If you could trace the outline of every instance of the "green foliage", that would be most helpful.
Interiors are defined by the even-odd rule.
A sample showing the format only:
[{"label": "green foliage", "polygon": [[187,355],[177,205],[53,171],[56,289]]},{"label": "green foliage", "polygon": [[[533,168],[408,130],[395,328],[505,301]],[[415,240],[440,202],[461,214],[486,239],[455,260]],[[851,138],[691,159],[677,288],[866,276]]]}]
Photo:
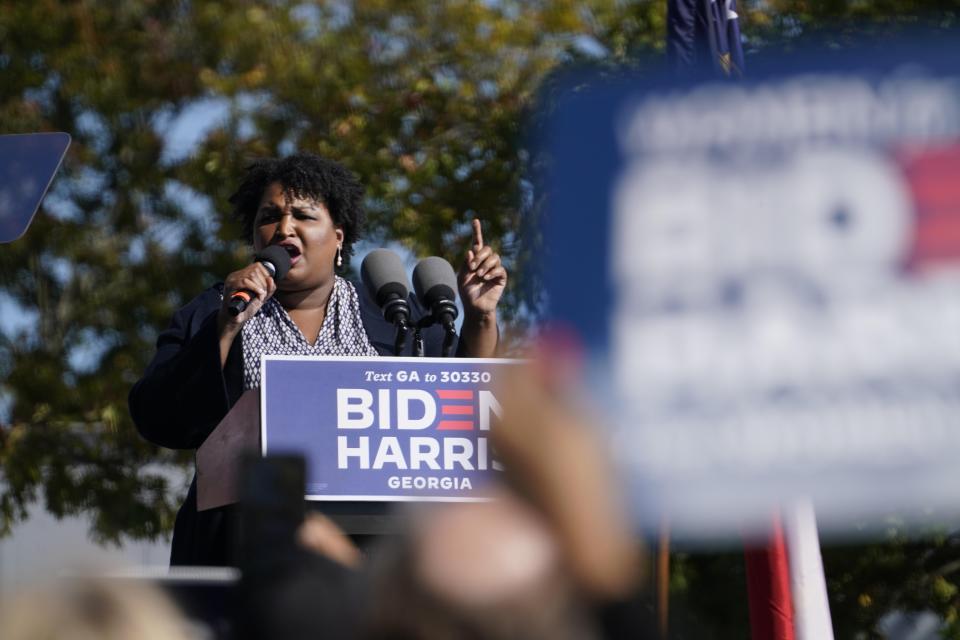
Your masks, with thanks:
[{"label": "green foliage", "polygon": [[946,623],[941,631],[944,638],[960,638],[960,623],[958,619],[960,570],[960,540],[956,533],[947,535],[942,528],[909,528],[895,518],[888,518],[885,530],[875,542],[826,546],[822,550],[834,627],[837,637],[881,638],[877,628],[879,620],[891,610],[910,612],[933,611]]},{"label": "green foliage", "polygon": [[671,636],[678,639],[721,640],[729,638],[744,638],[749,636],[749,614],[744,555],[736,545],[730,545],[724,552],[704,553],[677,552],[671,556],[670,607]]},{"label": "green foliage", "polygon": [[740,2],[743,6],[754,7],[748,14],[749,50],[793,50],[798,43],[818,42],[823,47],[835,49],[866,42],[882,47],[886,39],[912,29],[922,29],[927,32],[945,31],[956,28],[960,23],[960,0],[770,0],[764,3]]}]

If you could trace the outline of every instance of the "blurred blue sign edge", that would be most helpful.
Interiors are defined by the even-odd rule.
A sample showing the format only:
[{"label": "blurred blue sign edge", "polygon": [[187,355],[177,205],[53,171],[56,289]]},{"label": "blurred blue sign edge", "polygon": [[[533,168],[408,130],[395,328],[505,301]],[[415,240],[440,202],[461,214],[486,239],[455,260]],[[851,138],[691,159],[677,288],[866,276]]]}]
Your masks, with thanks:
[{"label": "blurred blue sign edge", "polygon": [[36,179],[34,188],[29,189],[29,193],[21,193],[21,199],[0,197],[0,243],[10,243],[22,237],[30,225],[40,205],[61,165],[71,141],[71,135],[61,132],[0,135],[0,196],[6,191],[9,197],[17,186],[14,182],[23,177],[13,175],[14,163],[19,162],[27,165],[29,174]]}]

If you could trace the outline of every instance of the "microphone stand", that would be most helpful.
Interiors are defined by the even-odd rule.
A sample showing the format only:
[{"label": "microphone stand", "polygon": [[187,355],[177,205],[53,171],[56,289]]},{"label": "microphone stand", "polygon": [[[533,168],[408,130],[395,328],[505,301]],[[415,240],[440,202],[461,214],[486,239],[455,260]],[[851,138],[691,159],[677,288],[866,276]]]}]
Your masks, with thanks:
[{"label": "microphone stand", "polygon": [[442,357],[450,357],[454,341],[457,337],[456,329],[453,320],[446,316],[443,323],[445,333],[442,345]]},{"label": "microphone stand", "polygon": [[394,344],[394,355],[399,357],[405,345],[407,336],[409,330],[408,313],[409,312],[406,300],[395,295],[383,305],[383,312],[385,319],[392,321],[396,328]]},{"label": "microphone stand", "polygon": [[408,333],[410,327],[405,318],[400,318],[395,323],[396,327],[396,331],[394,345],[394,355],[398,357],[401,356],[404,347],[406,343]]},{"label": "microphone stand", "polygon": [[416,325],[414,335],[414,357],[424,357],[424,342],[422,337],[421,330],[438,323],[442,324],[445,332],[441,353],[442,357],[450,357],[454,341],[457,337],[454,321],[449,313],[443,313],[439,322],[432,313],[420,319]]},{"label": "microphone stand", "polygon": [[458,313],[456,306],[452,300],[443,300],[435,303],[430,314],[437,318],[442,325],[445,333],[442,345],[442,357],[449,357],[453,348],[453,344],[457,337],[456,329],[454,321]]},{"label": "microphone stand", "polygon": [[424,357],[425,354],[424,343],[421,332],[421,327],[419,322],[414,332],[414,357]]}]

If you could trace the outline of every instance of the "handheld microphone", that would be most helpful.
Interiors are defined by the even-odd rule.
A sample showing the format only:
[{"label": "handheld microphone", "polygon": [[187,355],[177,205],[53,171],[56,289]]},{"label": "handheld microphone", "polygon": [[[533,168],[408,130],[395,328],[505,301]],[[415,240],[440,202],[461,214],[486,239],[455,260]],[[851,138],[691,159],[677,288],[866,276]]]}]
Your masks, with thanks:
[{"label": "handheld microphone", "polygon": [[[291,266],[290,256],[285,249],[277,245],[271,245],[256,254],[254,260],[264,264],[274,281],[278,282],[284,278]],[[244,290],[233,292],[228,307],[228,311],[232,316],[236,316],[243,312],[249,304],[256,296],[251,292]]]},{"label": "handheld microphone", "polygon": [[455,303],[456,299],[457,281],[456,275],[450,263],[442,258],[433,256],[423,259],[418,263],[413,272],[413,281],[416,294],[421,303],[429,310],[432,317],[443,326],[446,335],[443,347],[443,356],[447,356],[452,347],[453,339],[457,336],[454,322],[458,314],[458,310]]}]

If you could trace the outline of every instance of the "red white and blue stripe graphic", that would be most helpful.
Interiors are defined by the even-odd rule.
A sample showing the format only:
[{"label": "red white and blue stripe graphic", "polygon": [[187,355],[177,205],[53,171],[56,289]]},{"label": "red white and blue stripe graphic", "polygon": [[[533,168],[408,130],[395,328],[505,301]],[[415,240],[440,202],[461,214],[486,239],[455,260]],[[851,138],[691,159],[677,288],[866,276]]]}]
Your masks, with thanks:
[{"label": "red white and blue stripe graphic", "polygon": [[475,403],[475,394],[473,390],[455,389],[436,389],[435,393],[439,399],[440,419],[437,429],[447,431],[469,431],[475,429],[476,412]]}]

